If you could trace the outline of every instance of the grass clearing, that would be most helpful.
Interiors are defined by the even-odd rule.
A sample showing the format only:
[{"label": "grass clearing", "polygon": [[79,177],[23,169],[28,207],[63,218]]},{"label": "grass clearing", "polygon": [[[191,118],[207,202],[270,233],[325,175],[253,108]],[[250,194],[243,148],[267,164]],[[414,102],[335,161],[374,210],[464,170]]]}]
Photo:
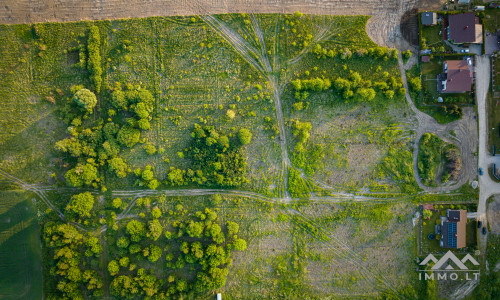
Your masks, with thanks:
[{"label": "grass clearing", "polygon": [[2,200],[0,207],[0,297],[4,299],[37,299],[42,297],[42,271],[41,251],[39,237],[40,234],[35,207],[32,194],[27,192],[8,190],[0,190],[0,196]]}]

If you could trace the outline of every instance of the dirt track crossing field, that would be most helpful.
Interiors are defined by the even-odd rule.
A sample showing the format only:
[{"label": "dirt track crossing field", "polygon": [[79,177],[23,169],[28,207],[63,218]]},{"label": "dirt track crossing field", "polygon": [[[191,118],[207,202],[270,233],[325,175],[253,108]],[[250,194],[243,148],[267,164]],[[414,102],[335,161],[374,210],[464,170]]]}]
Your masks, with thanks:
[{"label": "dirt track crossing field", "polygon": [[[202,6],[207,13],[215,14],[241,12],[252,13],[292,13],[298,10],[304,13],[313,14],[344,15],[369,15],[373,16],[367,24],[367,32],[374,42],[380,45],[393,46],[400,48],[407,48],[407,43],[402,37],[399,27],[400,20],[405,12],[415,7],[438,8],[442,0],[422,0],[418,1],[408,0],[299,0],[198,0],[196,6]],[[94,1],[88,0],[74,0],[66,1],[44,0],[37,1],[19,0],[7,0],[2,2],[0,9],[0,23],[5,24],[33,23],[42,22],[63,22],[74,21],[131,18],[157,16],[188,15],[198,14],[193,10],[193,0],[169,0],[165,1],[155,0],[142,1],[138,0],[123,1],[113,0]]]}]

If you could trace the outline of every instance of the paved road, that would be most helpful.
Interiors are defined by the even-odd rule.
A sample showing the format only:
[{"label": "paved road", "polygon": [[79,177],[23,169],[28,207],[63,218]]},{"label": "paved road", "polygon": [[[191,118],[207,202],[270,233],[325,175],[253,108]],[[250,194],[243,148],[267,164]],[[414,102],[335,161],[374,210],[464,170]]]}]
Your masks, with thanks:
[{"label": "paved road", "polygon": [[[488,56],[476,56],[476,94],[478,107],[479,127],[479,150],[478,154],[479,158],[478,167],[483,169],[484,175],[479,176],[479,182],[480,194],[477,215],[478,213],[478,220],[482,220],[484,226],[487,226],[486,209],[486,200],[492,195],[500,192],[500,184],[495,183],[488,174],[488,166],[492,158],[489,154],[487,149],[488,139],[487,101],[487,96],[490,80],[490,60]],[[486,249],[486,244],[487,238],[478,231],[478,243],[479,249],[483,254]]]}]

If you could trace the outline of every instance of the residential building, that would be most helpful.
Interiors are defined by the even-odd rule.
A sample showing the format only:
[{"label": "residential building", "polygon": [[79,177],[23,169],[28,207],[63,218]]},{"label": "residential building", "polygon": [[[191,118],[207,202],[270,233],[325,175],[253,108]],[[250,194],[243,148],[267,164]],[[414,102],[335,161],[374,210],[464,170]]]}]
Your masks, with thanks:
[{"label": "residential building", "polygon": [[474,13],[465,13],[463,14],[459,14],[449,15],[448,18],[449,25],[448,30],[448,40],[456,44],[471,43],[483,43],[483,37],[482,24],[480,24],[479,19]]},{"label": "residential building", "polygon": [[446,217],[441,217],[441,225],[437,226],[436,230],[440,232],[441,236],[440,242],[440,246],[444,248],[451,248],[458,249],[466,247],[466,233],[467,215],[467,211],[462,209],[456,210],[448,209]]},{"label": "residential building", "polygon": [[437,88],[438,92],[445,93],[461,93],[471,91],[471,88],[473,76],[472,68],[470,60],[448,60],[443,63],[443,73],[437,76]]},{"label": "residential building", "polygon": [[438,24],[437,23],[437,14],[434,12],[422,12],[421,15],[421,19],[422,25],[426,26],[430,26]]}]

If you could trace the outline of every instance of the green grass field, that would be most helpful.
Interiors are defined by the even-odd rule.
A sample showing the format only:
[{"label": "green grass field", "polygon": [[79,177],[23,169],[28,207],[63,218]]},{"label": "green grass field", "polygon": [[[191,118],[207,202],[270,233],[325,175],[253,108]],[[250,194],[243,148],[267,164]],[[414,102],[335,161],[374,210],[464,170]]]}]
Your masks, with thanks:
[{"label": "green grass field", "polygon": [[[414,244],[410,217],[416,203],[425,198],[415,182],[412,164],[413,115],[404,98],[405,92],[398,67],[397,50],[378,47],[365,32],[367,16],[315,16],[296,14],[266,15],[235,14],[212,16],[171,17],[71,23],[0,26],[0,39],[7,41],[0,46],[0,127],[0,169],[30,184],[22,187],[35,191],[46,204],[37,206],[39,216],[32,216],[30,228],[42,227],[44,297],[93,298],[153,297],[206,298],[221,290],[228,299],[324,297],[375,297],[386,294],[403,298],[412,296],[412,259],[409,255]],[[75,96],[78,84],[95,93],[97,105],[87,108],[90,104]],[[225,185],[220,170],[233,174],[243,172],[241,184]],[[119,138],[123,128],[136,130],[130,147]],[[120,174],[111,170],[111,161],[119,158],[125,165]],[[239,223],[238,237],[225,227],[228,221]],[[252,141],[244,142],[240,129],[249,129]],[[116,91],[124,91],[125,105],[118,104]],[[213,159],[201,167],[193,163],[200,158]],[[139,104],[152,106],[141,118]],[[144,90],[151,92],[147,101],[138,96]],[[160,260],[151,259],[151,253],[160,251]],[[138,125],[142,120],[151,125],[149,130]],[[63,145],[54,143],[65,139],[73,144]],[[157,179],[158,186],[150,187],[151,178]],[[454,197],[471,198],[459,191]],[[71,180],[71,172],[83,182]],[[201,226],[205,234],[193,234]]]},{"label": "green grass field", "polygon": [[2,200],[0,204],[0,298],[5,299],[38,299],[42,298],[42,272],[41,251],[39,238],[40,234],[35,207],[32,193],[18,191],[0,190],[0,197]]}]

